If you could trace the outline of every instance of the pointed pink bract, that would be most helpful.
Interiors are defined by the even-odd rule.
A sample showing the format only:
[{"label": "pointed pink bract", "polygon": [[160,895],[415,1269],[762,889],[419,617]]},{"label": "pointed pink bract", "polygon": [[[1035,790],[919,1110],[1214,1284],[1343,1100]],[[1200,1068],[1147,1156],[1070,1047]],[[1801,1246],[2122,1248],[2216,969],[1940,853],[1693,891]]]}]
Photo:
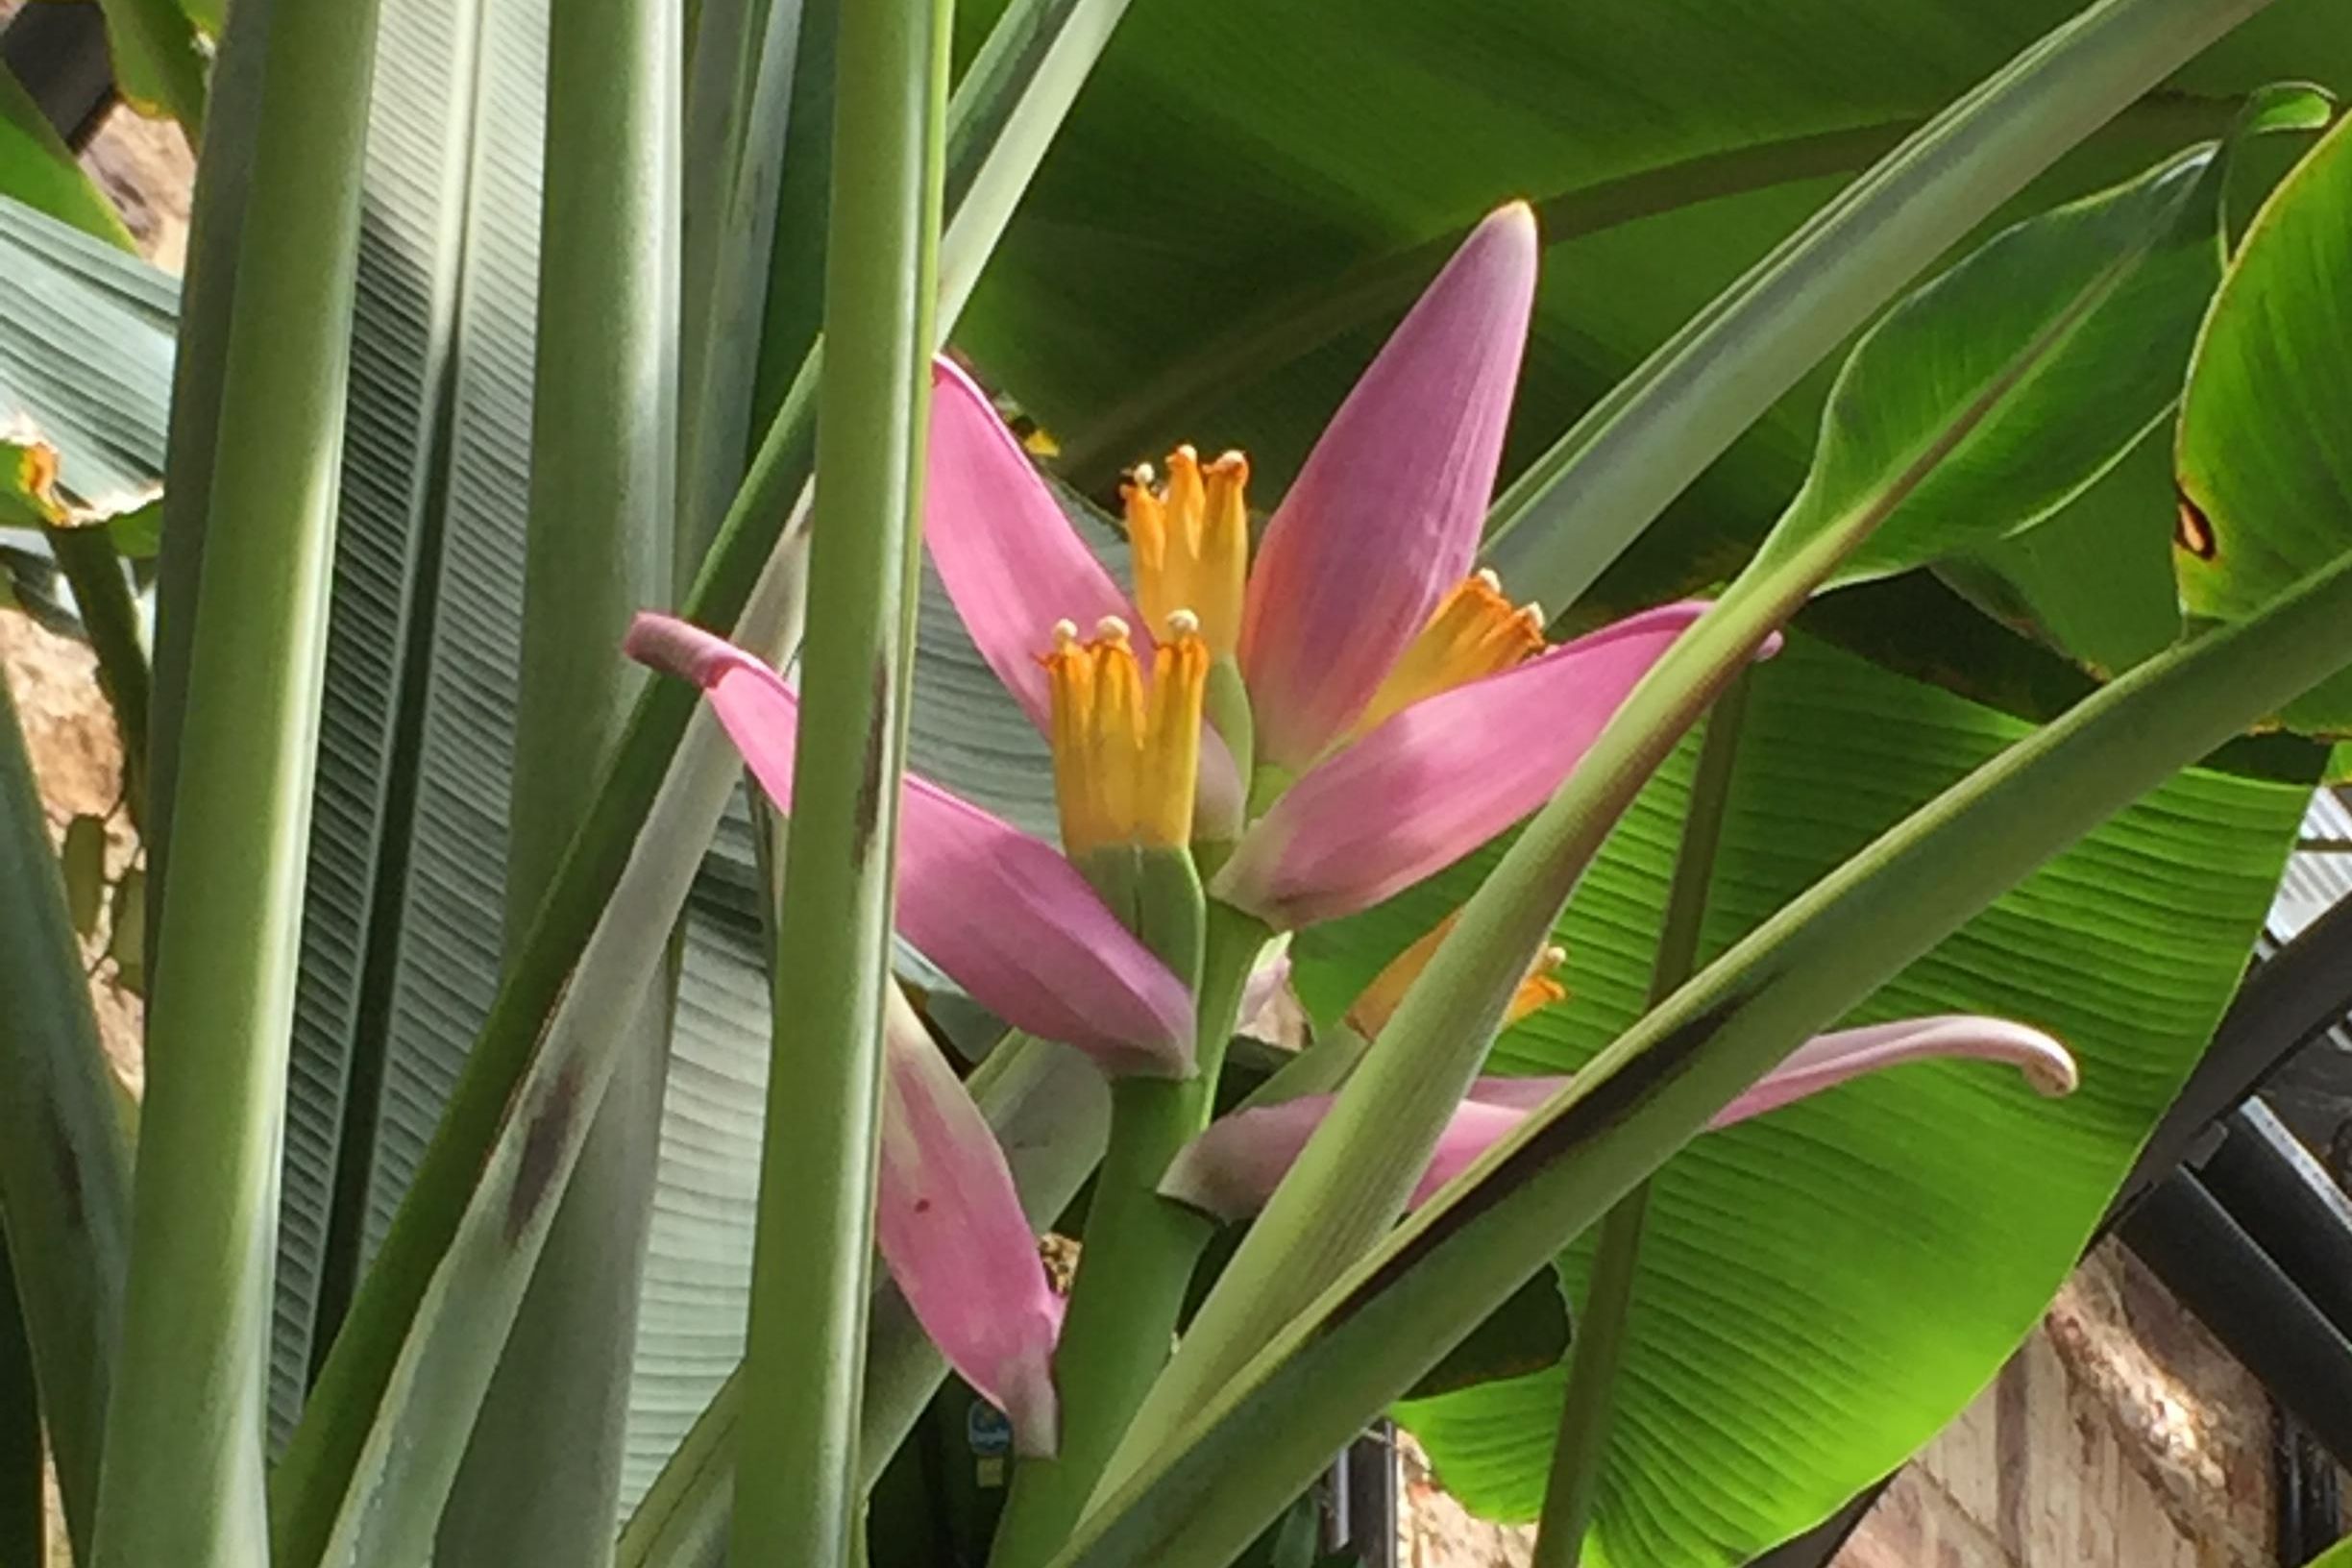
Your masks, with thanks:
[{"label": "pointed pink bract", "polygon": [[1394,332],[1339,409],[1273,515],[1248,582],[1239,658],[1256,712],[1258,758],[1290,770],[1303,769],[1346,730],[1447,592],[1468,573],[1493,489],[1533,299],[1538,249],[1532,214],[1520,203],[1491,214],[1475,230]]},{"label": "pointed pink bract", "polygon": [[[2069,1093],[2077,1084],[2075,1061],[2057,1039],[2022,1024],[1983,1017],[1944,1015],[1822,1035],[1807,1042],[1717,1115],[1708,1125],[1719,1130],[1884,1067],[1931,1059],[1975,1059],[2010,1064],[2046,1096]],[[1259,1213],[1330,1111],[1336,1096],[1319,1093],[1237,1113],[1217,1121],[1178,1154],[1160,1188],[1164,1195],[1229,1220]],[[1477,1079],[1443,1132],[1409,1202],[1416,1206],[1464,1170],[1572,1082],[1571,1077],[1489,1077]]]},{"label": "pointed pink bract", "polygon": [[1692,601],[1643,612],[1499,674],[1416,702],[1306,774],[1251,826],[1215,882],[1216,894],[1280,927],[1294,927],[1355,913],[1440,870],[1541,805],[1572,770],[1643,674],[1707,606]]},{"label": "pointed pink bract", "polygon": [[875,1224],[877,1244],[894,1279],[927,1334],[965,1381],[1009,1414],[1020,1454],[1051,1457],[1058,1441],[1058,1404],[1051,1364],[1064,1307],[1052,1288],[1002,1149],[980,1111],[894,984],[887,992],[885,1081]]},{"label": "pointed pink bract", "polygon": [[979,652],[1041,729],[1051,731],[1047,677],[1039,659],[1053,647],[1052,626],[1066,618],[1089,634],[1103,617],[1115,616],[1128,623],[1139,654],[1148,667],[1153,638],[1129,599],[1084,543],[986,396],[960,368],[944,358],[936,360],[924,495],[926,545],[948,595]]},{"label": "pointed pink bract", "polygon": [[[1084,1049],[1110,1072],[1181,1077],[1190,1073],[1194,1012],[1187,986],[1122,925],[1074,868],[1050,846],[927,781],[909,774],[902,796],[897,872],[897,929],[984,1005],[1016,1027]],[[790,811],[796,716],[796,696],[768,665],[706,631],[667,617],[640,615],[628,634],[627,652],[645,663],[691,678],[702,687],[722,723],[778,809]]]},{"label": "pointed pink bract", "polygon": [[2004,1063],[2016,1066],[2037,1091],[2049,1097],[2070,1093],[2078,1085],[2078,1067],[2065,1045],[2051,1035],[2020,1023],[1978,1016],[1935,1016],[1837,1031],[1808,1041],[1722,1112],[1711,1125],[1726,1127],[1885,1067],[1931,1059],[1972,1059]]}]

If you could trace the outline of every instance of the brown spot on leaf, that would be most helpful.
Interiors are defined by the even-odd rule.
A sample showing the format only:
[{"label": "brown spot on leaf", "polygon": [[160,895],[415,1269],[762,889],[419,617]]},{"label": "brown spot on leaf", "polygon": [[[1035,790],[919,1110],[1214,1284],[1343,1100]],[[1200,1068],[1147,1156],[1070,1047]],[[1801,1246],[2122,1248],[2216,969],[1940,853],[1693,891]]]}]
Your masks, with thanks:
[{"label": "brown spot on leaf", "polygon": [[883,768],[887,739],[893,720],[894,682],[889,660],[878,653],[872,670],[870,699],[859,787],[855,804],[852,848],[853,864],[863,864],[869,855],[878,821]]},{"label": "brown spot on leaf", "polygon": [[550,1196],[561,1151],[577,1113],[580,1094],[580,1065],[576,1059],[565,1064],[528,1127],[509,1200],[504,1233],[509,1245],[517,1244]]},{"label": "brown spot on leaf", "polygon": [[2201,507],[2184,492],[2179,495],[2174,540],[2176,546],[2201,561],[2212,562],[2217,553],[2217,539],[2210,521]]}]

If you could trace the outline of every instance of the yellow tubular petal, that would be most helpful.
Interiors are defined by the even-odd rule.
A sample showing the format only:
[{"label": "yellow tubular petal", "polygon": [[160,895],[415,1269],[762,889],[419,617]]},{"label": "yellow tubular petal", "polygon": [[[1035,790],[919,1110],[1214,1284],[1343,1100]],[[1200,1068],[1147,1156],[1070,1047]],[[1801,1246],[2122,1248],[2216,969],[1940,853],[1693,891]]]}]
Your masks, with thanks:
[{"label": "yellow tubular petal", "polygon": [[1168,455],[1165,483],[1154,489],[1152,469],[1139,466],[1123,492],[1132,541],[1137,601],[1150,625],[1158,628],[1178,612],[1192,612],[1212,658],[1231,656],[1237,646],[1248,555],[1246,498],[1247,461],[1237,453],[1227,453],[1204,467],[1193,448],[1182,445]]},{"label": "yellow tubular petal", "polygon": [[1155,654],[1148,723],[1137,784],[1139,842],[1149,845],[1181,846],[1189,841],[1194,804],[1204,697],[1210,657],[1194,616],[1181,609],[1169,618]]},{"label": "yellow tubular petal", "polygon": [[1048,673],[1051,712],[1051,745],[1058,813],[1064,844],[1074,853],[1078,845],[1098,841],[1102,832],[1089,763],[1089,740],[1093,721],[1093,656],[1078,639],[1076,626],[1066,620],[1055,625],[1053,649],[1040,658]]},{"label": "yellow tubular petal", "polygon": [[1149,464],[1142,464],[1134,469],[1120,490],[1131,549],[1132,573],[1138,589],[1138,600],[1147,625],[1160,625],[1177,604],[1159,605],[1167,570],[1171,543],[1181,548],[1181,539],[1172,539],[1165,504],[1156,485],[1155,473]]},{"label": "yellow tubular petal", "polygon": [[1565,963],[1565,950],[1556,945],[1546,947],[1531,967],[1506,1010],[1503,1025],[1507,1028],[1546,1007],[1564,1000],[1568,994],[1567,989],[1554,975]]},{"label": "yellow tubular petal", "polygon": [[[1098,625],[1096,640],[1090,645],[1093,656],[1093,721],[1090,737],[1104,832],[1086,845],[1133,842],[1138,817],[1139,777],[1144,736],[1145,708],[1140,668],[1129,638],[1129,627],[1115,617],[1107,617]],[[1075,854],[1081,846],[1067,845]]]},{"label": "yellow tubular petal", "polygon": [[1169,455],[1164,500],[1170,522],[1171,540],[1180,542],[1181,554],[1189,559],[1198,559],[1202,522],[1206,497],[1204,480],[1196,450],[1187,443],[1176,448]]},{"label": "yellow tubular petal", "polygon": [[1249,544],[1246,501],[1248,462],[1239,452],[1227,452],[1209,465],[1192,609],[1198,618],[1203,639],[1212,658],[1232,657],[1237,648],[1245,587]]},{"label": "yellow tubular petal", "polygon": [[1390,671],[1352,731],[1360,736],[1412,703],[1470,682],[1512,668],[1544,648],[1542,612],[1534,605],[1514,608],[1503,595],[1494,574],[1482,571],[1465,579],[1449,593],[1426,627]]},{"label": "yellow tubular petal", "polygon": [[[1408,989],[1418,978],[1458,919],[1458,910],[1393,959],[1358,996],[1345,1013],[1346,1020],[1368,1040],[1376,1038],[1401,1003]],[[1565,951],[1557,946],[1547,946],[1531,964],[1506,1009],[1503,1023],[1506,1028],[1566,997],[1568,991],[1552,976],[1565,962]]]}]

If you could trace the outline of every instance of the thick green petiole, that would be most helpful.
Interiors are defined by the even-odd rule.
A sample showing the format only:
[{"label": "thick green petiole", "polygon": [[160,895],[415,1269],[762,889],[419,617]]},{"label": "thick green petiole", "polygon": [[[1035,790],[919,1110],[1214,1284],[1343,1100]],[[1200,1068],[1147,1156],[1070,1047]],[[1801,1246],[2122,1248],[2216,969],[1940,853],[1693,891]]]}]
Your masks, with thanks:
[{"label": "thick green petiole", "polygon": [[1205,1127],[1213,1110],[1217,1078],[1250,973],[1270,933],[1251,917],[1213,903],[1209,908],[1198,994],[1195,1076],[1185,1080],[1128,1078],[1114,1084],[1110,1140],[1087,1217],[1084,1248],[1056,1360],[1064,1422],[1056,1458],[1021,1461],[991,1557],[992,1568],[1033,1568],[1050,1559],[1066,1540],[1146,1391],[1167,1359],[1188,1284],[1215,1222],[1157,1193],[1158,1186],[1177,1152]]}]

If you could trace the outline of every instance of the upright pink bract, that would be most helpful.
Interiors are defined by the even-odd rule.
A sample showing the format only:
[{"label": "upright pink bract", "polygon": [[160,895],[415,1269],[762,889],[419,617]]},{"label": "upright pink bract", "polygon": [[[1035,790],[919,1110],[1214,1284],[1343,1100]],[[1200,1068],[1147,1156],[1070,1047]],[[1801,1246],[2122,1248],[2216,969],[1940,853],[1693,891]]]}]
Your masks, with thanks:
[{"label": "upright pink bract", "polygon": [[1639,679],[1706,606],[1693,601],[1644,612],[1549,651],[1516,668],[1416,702],[1310,771],[1249,828],[1213,885],[1217,895],[1283,928],[1305,925],[1360,911],[1454,862],[1541,805],[1577,764]]},{"label": "upright pink bract", "polygon": [[1419,300],[1341,405],[1269,521],[1248,582],[1239,660],[1254,703],[1259,759],[1294,772],[1308,766],[1345,732],[1443,598],[1469,571],[1492,494],[1532,306],[1539,252],[1533,216],[1525,204],[1511,204],[1483,220]]}]

